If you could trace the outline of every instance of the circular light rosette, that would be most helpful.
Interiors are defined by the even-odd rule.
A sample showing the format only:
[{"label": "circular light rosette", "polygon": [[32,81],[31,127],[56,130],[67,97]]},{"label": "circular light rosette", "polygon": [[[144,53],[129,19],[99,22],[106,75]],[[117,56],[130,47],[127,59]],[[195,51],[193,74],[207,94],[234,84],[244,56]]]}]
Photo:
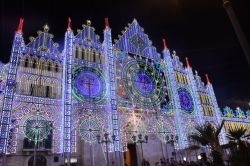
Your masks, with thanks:
[{"label": "circular light rosette", "polygon": [[86,141],[87,142],[92,143],[96,141],[98,133],[99,135],[102,129],[102,125],[100,121],[97,117],[89,116],[84,119],[83,120],[80,124],[79,127],[79,131],[81,138],[82,139]]},{"label": "circular light rosette", "polygon": [[193,100],[191,94],[188,92],[189,91],[183,88],[179,88],[181,89],[178,89],[178,93],[180,102],[181,108],[187,112],[188,113],[192,113],[194,109],[194,105]]},{"label": "circular light rosette", "polygon": [[153,66],[141,60],[134,60],[129,62],[128,62],[123,69],[122,75],[122,79],[124,83],[126,90],[131,98],[135,101],[135,102],[140,103],[146,106],[156,106],[160,104],[162,100],[166,99],[166,86],[165,79],[162,73]]},{"label": "circular light rosette", "polygon": [[98,70],[91,67],[78,67],[73,71],[72,80],[73,80],[72,87],[74,96],[79,100],[83,101],[94,102],[96,103],[100,101],[104,98],[106,90],[106,87],[104,78],[101,72],[101,71]]},{"label": "circular light rosette", "polygon": [[45,139],[47,139],[48,135],[51,133],[52,129],[51,123],[45,118],[38,113],[37,114],[28,118],[24,123],[23,129],[24,131],[25,137],[29,138],[28,139],[37,143],[37,142],[42,141]]}]

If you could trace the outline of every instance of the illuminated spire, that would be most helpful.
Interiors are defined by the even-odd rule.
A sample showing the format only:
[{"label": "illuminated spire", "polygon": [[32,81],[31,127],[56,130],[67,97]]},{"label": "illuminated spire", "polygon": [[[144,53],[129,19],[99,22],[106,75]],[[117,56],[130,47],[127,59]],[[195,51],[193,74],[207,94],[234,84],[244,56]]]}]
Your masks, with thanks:
[{"label": "illuminated spire", "polygon": [[44,32],[48,33],[49,29],[50,29],[48,25],[46,24],[42,27],[44,28]]},{"label": "illuminated spire", "polygon": [[91,21],[90,20],[86,20],[87,26],[91,26]]},{"label": "illuminated spire", "polygon": [[166,39],[165,38],[161,39],[163,40],[163,45],[164,49],[167,49]]},{"label": "illuminated spire", "polygon": [[23,30],[23,25],[24,19],[22,18],[20,18],[18,27],[17,32],[17,33],[22,34],[23,33],[22,28]]},{"label": "illuminated spire", "polygon": [[185,57],[186,62],[186,66],[187,68],[191,68],[188,58],[189,57]]},{"label": "illuminated spire", "polygon": [[198,72],[199,71],[195,70],[195,75],[198,76]]},{"label": "illuminated spire", "polygon": [[133,22],[133,23],[137,24],[138,23],[136,19],[134,17]]},{"label": "illuminated spire", "polygon": [[207,85],[212,83],[210,81],[208,75],[208,74],[205,74],[206,79],[207,83]]},{"label": "illuminated spire", "polygon": [[68,17],[68,25],[67,30],[70,31],[71,31],[71,19],[72,18]]},{"label": "illuminated spire", "polygon": [[105,28],[110,28],[108,17],[105,17]]},{"label": "illuminated spire", "polygon": [[174,49],[172,55],[176,56],[176,51]]}]

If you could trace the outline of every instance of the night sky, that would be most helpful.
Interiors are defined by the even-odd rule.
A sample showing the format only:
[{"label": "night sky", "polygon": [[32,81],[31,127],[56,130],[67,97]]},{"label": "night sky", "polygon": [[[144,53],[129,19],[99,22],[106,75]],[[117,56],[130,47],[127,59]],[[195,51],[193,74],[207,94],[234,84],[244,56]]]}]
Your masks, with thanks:
[{"label": "night sky", "polygon": [[[50,27],[50,32],[55,35],[54,41],[59,43],[61,50],[63,46],[64,34],[66,30],[68,16],[71,17],[73,30],[81,29],[86,20],[90,19],[98,34],[103,38],[104,17],[109,17],[113,38],[115,40],[127,24],[132,22],[133,18],[136,18],[156,47],[160,53],[162,49],[162,38],[166,37],[169,49],[176,51],[182,61],[186,56],[190,58],[190,63],[194,70],[198,70],[199,75],[204,79],[204,74],[208,73],[215,90],[215,93],[220,107],[227,105],[234,107],[239,106],[243,108],[249,108],[248,103],[250,100],[250,69],[228,17],[222,5],[222,0],[122,0],[104,1],[90,0],[89,2],[85,0],[77,1],[72,0],[66,1],[45,0],[41,1],[35,0],[31,1],[19,0],[0,0],[0,60],[4,62],[8,62],[14,34],[20,17],[24,17],[24,36],[27,45],[29,36],[36,36],[37,30],[42,30],[42,26],[47,22]],[[250,18],[250,0],[232,0],[232,5],[236,13],[240,23],[248,41],[250,41]]]}]

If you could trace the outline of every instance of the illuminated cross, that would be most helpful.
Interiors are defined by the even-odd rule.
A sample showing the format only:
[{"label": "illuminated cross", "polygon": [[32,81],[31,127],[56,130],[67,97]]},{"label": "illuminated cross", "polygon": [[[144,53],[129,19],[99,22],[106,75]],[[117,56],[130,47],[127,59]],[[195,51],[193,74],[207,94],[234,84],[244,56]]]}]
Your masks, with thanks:
[{"label": "illuminated cross", "polygon": [[148,84],[148,80],[147,82],[145,78],[141,80],[142,85],[143,83],[144,88],[146,88],[146,84]]},{"label": "illuminated cross", "polygon": [[88,77],[85,79],[88,79],[84,81],[83,84],[87,86],[89,91],[89,97],[91,94],[91,90],[94,85],[95,85],[94,80],[93,78]]},{"label": "illuminated cross", "polygon": [[148,86],[146,85],[150,85],[148,79],[147,80],[147,76],[144,72],[140,77],[139,75],[139,80],[135,82],[139,82],[137,83],[142,84],[144,89]]}]

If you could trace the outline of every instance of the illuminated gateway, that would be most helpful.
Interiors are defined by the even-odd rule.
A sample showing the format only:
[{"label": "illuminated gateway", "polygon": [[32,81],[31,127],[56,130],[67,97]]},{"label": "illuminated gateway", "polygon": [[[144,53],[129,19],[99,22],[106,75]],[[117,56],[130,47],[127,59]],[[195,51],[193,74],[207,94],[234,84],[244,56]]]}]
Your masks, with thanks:
[{"label": "illuminated gateway", "polygon": [[[25,44],[22,33],[22,26],[23,20],[21,19],[14,37],[9,64],[0,64],[0,88],[1,128],[0,147],[2,163],[6,163],[10,166],[24,166],[33,165],[33,157],[35,148],[37,165],[58,166],[70,160],[73,165],[85,166],[94,165],[106,165],[108,160],[110,165],[114,164],[118,166],[126,164],[130,166],[139,164],[143,158],[149,161],[152,166],[163,157],[167,158],[176,157],[172,152],[177,151],[177,158],[180,159],[181,151],[193,143],[188,140],[188,134],[195,132],[194,125],[210,122],[215,125],[221,123],[222,119],[226,119],[225,128],[221,131],[220,142],[224,144],[226,140],[225,133],[227,129],[243,126],[249,127],[250,119],[250,111],[232,110],[228,107],[221,111],[218,106],[212,86],[207,76],[207,86],[203,83],[197,73],[193,73],[187,58],[185,68],[174,51],[170,52],[164,39],[164,49],[160,55],[136,20],[127,26],[119,38],[113,42],[107,18],[103,36],[104,40],[100,40],[89,20],[76,34],[72,31],[69,20],[64,42],[64,48],[61,53],[58,49],[58,44],[53,42],[53,35],[49,33],[49,28],[46,24],[43,31],[38,31],[37,37],[31,37],[29,43]],[[145,142],[141,144],[137,142],[144,142],[139,139],[140,135]],[[109,141],[105,144],[105,134]],[[38,143],[34,149],[34,142]]]}]

